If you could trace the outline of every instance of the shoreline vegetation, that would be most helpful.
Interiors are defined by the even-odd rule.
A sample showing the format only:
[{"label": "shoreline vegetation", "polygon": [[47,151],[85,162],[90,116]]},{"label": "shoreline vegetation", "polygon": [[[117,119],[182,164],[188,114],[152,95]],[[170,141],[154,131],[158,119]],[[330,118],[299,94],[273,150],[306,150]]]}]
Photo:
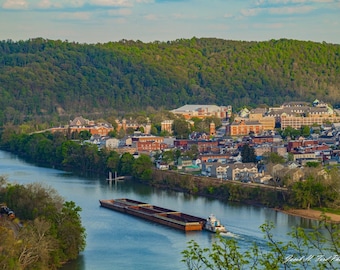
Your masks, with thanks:
[{"label": "shoreline vegetation", "polygon": [[327,216],[334,222],[340,222],[340,215],[333,206],[339,205],[340,197],[336,191],[338,174],[336,170],[329,170],[329,178],[326,182],[321,179],[315,177],[316,173],[311,170],[305,181],[297,182],[286,188],[276,187],[265,185],[252,185],[235,181],[227,181],[170,171],[155,170],[149,156],[142,155],[136,159],[129,152],[121,155],[117,152],[104,149],[99,152],[96,145],[80,144],[65,137],[58,133],[20,134],[12,131],[1,137],[0,145],[1,149],[15,154],[28,161],[48,167],[64,169],[75,172],[102,174],[106,176],[110,172],[116,172],[120,175],[131,175],[133,179],[153,187],[185,192],[189,194],[214,198],[219,200],[263,206],[292,215],[296,215],[310,219],[321,219],[323,210],[327,211]]}]

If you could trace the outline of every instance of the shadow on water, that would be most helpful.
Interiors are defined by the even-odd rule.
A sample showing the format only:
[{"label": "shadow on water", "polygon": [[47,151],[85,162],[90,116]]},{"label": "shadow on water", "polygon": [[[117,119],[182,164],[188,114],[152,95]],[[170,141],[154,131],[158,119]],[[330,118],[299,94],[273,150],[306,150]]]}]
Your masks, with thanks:
[{"label": "shadow on water", "polygon": [[69,262],[62,266],[64,267],[60,268],[62,270],[81,270],[85,269],[85,260],[83,255],[79,255],[77,259]]}]

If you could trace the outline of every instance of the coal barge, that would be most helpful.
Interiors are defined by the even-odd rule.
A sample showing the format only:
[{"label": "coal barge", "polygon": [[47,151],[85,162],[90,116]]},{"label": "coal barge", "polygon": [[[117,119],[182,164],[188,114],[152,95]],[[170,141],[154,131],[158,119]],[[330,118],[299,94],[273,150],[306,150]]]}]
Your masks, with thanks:
[{"label": "coal barge", "polygon": [[125,198],[117,199],[99,200],[101,206],[106,208],[125,213],[135,216],[157,223],[185,231],[199,231],[203,229],[206,222],[206,219],[201,218],[190,215],[176,211],[145,203],[138,201]]}]

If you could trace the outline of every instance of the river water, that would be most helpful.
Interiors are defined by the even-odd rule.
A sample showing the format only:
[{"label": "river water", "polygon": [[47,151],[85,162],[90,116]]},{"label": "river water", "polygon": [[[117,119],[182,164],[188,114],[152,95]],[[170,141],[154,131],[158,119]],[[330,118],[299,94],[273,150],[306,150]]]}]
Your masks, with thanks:
[{"label": "river water", "polygon": [[205,231],[187,233],[107,209],[99,207],[99,199],[128,198],[206,218],[209,214],[214,213],[231,233],[228,237],[237,237],[242,250],[246,250],[255,242],[264,247],[265,243],[259,226],[268,221],[272,221],[276,226],[273,232],[275,239],[285,241],[292,226],[300,226],[306,228],[316,225],[314,221],[287,215],[267,208],[233,203],[224,203],[216,200],[192,196],[177,192],[159,190],[127,181],[109,185],[105,178],[95,177],[90,178],[80,177],[63,171],[35,166],[26,162],[7,152],[0,151],[0,175],[6,176],[9,181],[24,184],[36,182],[52,187],[67,201],[73,201],[82,208],[81,216],[87,235],[87,242],[86,249],[82,252],[77,260],[65,266],[63,270],[76,270],[137,269],[142,270],[165,269],[187,269],[181,261],[182,257],[181,253],[187,246],[187,242],[193,239],[203,247],[208,247],[214,241],[215,235]]}]

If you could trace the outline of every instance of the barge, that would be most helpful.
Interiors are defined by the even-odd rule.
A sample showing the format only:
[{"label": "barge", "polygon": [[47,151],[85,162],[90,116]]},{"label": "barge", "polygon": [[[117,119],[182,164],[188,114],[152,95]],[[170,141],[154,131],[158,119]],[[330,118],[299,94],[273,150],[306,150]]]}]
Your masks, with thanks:
[{"label": "barge", "polygon": [[138,201],[125,198],[120,199],[99,200],[101,206],[109,209],[129,214],[135,216],[157,223],[185,231],[199,231],[203,229],[207,219],[200,218],[180,212],[145,203]]}]

